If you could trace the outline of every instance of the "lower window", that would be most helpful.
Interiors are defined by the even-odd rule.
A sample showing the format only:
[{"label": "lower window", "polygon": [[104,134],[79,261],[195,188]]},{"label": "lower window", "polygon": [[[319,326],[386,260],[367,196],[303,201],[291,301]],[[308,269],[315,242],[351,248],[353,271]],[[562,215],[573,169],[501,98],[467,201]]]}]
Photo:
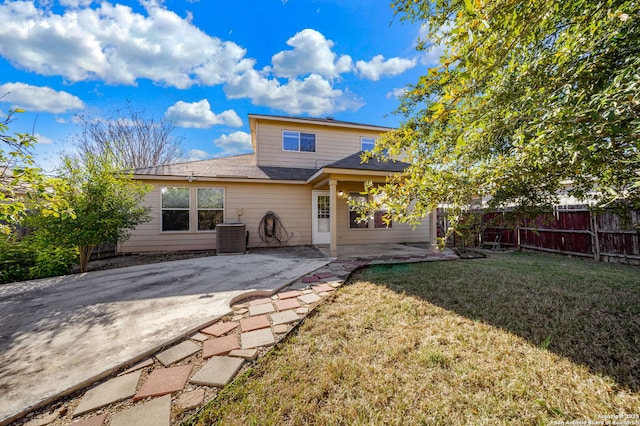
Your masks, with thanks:
[{"label": "lower window", "polygon": [[189,231],[189,211],[171,210],[164,210],[162,213],[162,231]]},{"label": "lower window", "polygon": [[[355,209],[350,209],[349,226],[352,229],[365,229],[370,227],[369,224],[370,220],[358,221],[360,214]],[[374,213],[373,220],[373,227],[377,229],[384,228],[392,228],[392,223],[390,220],[388,224],[384,220],[389,211],[386,210],[379,210]],[[359,203],[363,204],[368,202],[368,197],[366,194],[354,193],[349,193],[349,197]]]},{"label": "lower window", "polygon": [[177,187],[165,187],[161,189],[162,228],[161,226],[162,231],[190,231],[190,189]]},{"label": "lower window", "polygon": [[202,210],[198,212],[198,230],[202,231],[205,230],[214,230],[217,224],[223,223],[223,211],[216,211]]},{"label": "lower window", "polygon": [[385,216],[389,213],[386,211],[376,211],[374,217],[374,227],[377,228],[392,228],[392,223],[390,220],[388,224],[384,221]]},{"label": "lower window", "polygon": [[[350,214],[349,223],[349,227],[352,229],[364,229],[369,227],[368,220],[359,221],[360,213],[354,209],[350,209],[349,216]],[[349,196],[350,198],[358,203],[363,204],[368,202],[368,196],[358,193],[350,193]]]},{"label": "lower window", "polygon": [[[161,197],[162,201],[161,208],[162,231],[189,231],[194,228],[200,231],[215,231],[216,225],[224,221],[224,188],[195,188],[195,203],[192,202],[192,188],[165,187],[161,189]],[[197,220],[196,226],[192,228],[191,219]],[[190,214],[195,206],[195,215]]]},{"label": "lower window", "polygon": [[206,231],[215,230],[216,225],[223,222],[224,218],[224,189],[220,188],[197,188],[198,229],[200,231]]}]

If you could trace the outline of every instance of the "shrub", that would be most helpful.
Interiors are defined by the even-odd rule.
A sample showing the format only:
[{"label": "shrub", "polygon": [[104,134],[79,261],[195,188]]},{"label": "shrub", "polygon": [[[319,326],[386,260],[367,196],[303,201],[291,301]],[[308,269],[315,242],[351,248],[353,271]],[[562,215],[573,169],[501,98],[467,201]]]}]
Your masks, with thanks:
[{"label": "shrub", "polygon": [[48,240],[42,235],[34,234],[23,239],[9,238],[0,238],[0,283],[3,283],[62,275],[69,273],[73,264],[77,262],[77,249],[58,245]]},{"label": "shrub", "polygon": [[4,283],[23,280],[29,278],[29,270],[34,264],[34,252],[30,246],[22,241],[10,238],[2,237],[0,240],[0,283]]},{"label": "shrub", "polygon": [[68,274],[75,263],[77,263],[78,253],[77,248],[53,244],[41,235],[37,234],[27,240],[34,252],[34,264],[29,269],[29,278],[31,279],[48,277]]}]

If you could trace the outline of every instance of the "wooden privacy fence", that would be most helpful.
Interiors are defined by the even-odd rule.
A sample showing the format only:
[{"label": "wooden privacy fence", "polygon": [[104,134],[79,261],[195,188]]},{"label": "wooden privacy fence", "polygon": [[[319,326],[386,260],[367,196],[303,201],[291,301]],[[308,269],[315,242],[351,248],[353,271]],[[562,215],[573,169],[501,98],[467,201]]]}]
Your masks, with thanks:
[{"label": "wooden privacy fence", "polygon": [[93,251],[91,256],[91,260],[101,259],[103,258],[112,257],[117,254],[117,246],[113,243],[108,242],[99,245],[95,247]]},{"label": "wooden privacy fence", "polygon": [[[558,208],[553,214],[539,216],[533,219],[521,218],[514,220],[502,212],[485,212],[481,218],[485,228],[478,238],[478,243],[512,247],[587,257],[608,262],[640,264],[640,211],[628,211],[621,217],[616,211],[607,209],[594,211],[581,207]],[[445,227],[447,222],[441,219],[440,223]]]}]

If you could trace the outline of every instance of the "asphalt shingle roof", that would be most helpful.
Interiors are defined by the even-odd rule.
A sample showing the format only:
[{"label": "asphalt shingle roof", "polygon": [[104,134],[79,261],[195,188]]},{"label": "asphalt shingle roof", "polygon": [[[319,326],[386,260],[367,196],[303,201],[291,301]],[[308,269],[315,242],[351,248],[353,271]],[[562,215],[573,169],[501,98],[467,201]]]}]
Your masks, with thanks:
[{"label": "asphalt shingle roof", "polygon": [[[315,173],[318,169],[266,166],[257,166],[254,154],[241,155],[207,160],[187,162],[142,168],[135,169],[134,174],[138,176],[190,176],[212,178],[226,178],[305,181]],[[386,162],[373,158],[362,164],[361,157],[362,151],[324,166],[324,168],[338,168],[343,169],[394,172],[402,172],[409,164],[397,161]]]},{"label": "asphalt shingle roof", "polygon": [[254,154],[241,155],[198,161],[180,163],[135,169],[134,174],[141,176],[191,176],[216,178],[214,177],[261,179],[284,180],[305,180],[313,174],[316,170],[312,169],[281,167],[273,167],[257,166]]},{"label": "asphalt shingle roof", "polygon": [[250,117],[253,116],[270,119],[282,119],[287,120],[306,121],[311,123],[322,124],[335,124],[349,126],[358,126],[371,127],[378,128],[384,131],[387,131],[393,128],[383,126],[361,123],[352,122],[339,120],[329,117],[319,118],[321,117],[296,117],[292,116],[272,115],[249,114]]},{"label": "asphalt shingle roof", "polygon": [[400,161],[383,161],[376,158],[371,158],[366,162],[363,163],[361,158],[363,151],[351,155],[335,162],[329,164],[324,167],[329,168],[338,168],[356,170],[383,171],[388,172],[403,172],[410,164]]}]

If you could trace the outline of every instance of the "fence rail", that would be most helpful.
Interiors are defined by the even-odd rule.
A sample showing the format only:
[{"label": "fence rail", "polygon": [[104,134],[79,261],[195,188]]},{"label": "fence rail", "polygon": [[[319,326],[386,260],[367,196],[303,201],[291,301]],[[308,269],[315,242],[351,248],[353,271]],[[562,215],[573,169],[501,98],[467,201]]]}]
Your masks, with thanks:
[{"label": "fence rail", "polygon": [[[615,211],[607,209],[595,211],[583,208],[559,208],[552,214],[529,218],[508,219],[506,213],[498,211],[486,212],[482,213],[483,232],[477,236],[477,244],[487,244],[535,250],[592,258],[601,261],[640,264],[640,211],[634,210],[627,211],[623,217]],[[447,225],[445,209],[439,209],[439,234],[444,235]]]}]

